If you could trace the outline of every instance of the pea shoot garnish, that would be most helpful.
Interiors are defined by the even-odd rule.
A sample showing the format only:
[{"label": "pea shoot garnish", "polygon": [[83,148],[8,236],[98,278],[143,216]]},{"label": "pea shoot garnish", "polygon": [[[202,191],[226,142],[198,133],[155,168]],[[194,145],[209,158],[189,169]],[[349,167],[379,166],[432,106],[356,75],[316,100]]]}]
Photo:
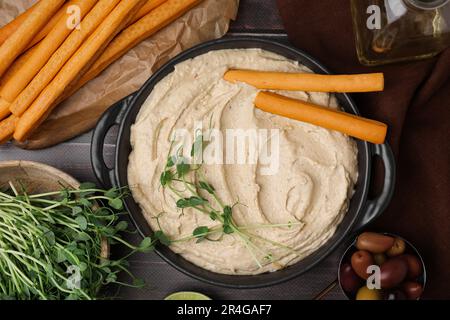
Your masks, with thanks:
[{"label": "pea shoot garnish", "polygon": [[166,165],[160,177],[160,182],[162,187],[171,191],[176,197],[175,201],[176,207],[182,211],[192,209],[209,216],[213,226],[197,226],[191,234],[178,239],[168,239],[158,222],[159,230],[155,232],[155,236],[162,243],[168,245],[180,242],[194,240],[198,243],[205,241],[220,241],[224,236],[232,235],[240,238],[260,269],[264,264],[276,262],[274,256],[271,252],[266,252],[259,247],[257,242],[265,242],[283,249],[295,254],[297,253],[294,249],[250,232],[251,229],[283,227],[291,227],[302,224],[301,222],[284,224],[270,224],[254,226],[238,226],[233,217],[233,208],[240,203],[226,204],[219,197],[214,186],[205,178],[202,168],[201,153],[206,143],[201,134],[196,134],[190,153],[191,159],[185,158],[179,148],[175,154],[168,154]]},{"label": "pea shoot garnish", "polygon": [[[129,193],[127,189],[100,190],[90,183],[82,184],[78,190],[65,188],[60,191],[29,195],[11,182],[9,189],[0,193],[0,299],[33,299],[50,300],[73,299],[100,299],[102,287],[109,284],[129,285],[139,287],[143,285],[142,281],[134,277],[128,270],[127,258],[135,252],[147,252],[153,249],[156,240],[146,238],[137,246],[131,244],[122,239],[121,233],[128,229],[128,223],[120,219],[123,214],[123,200]],[[111,260],[105,252],[105,243],[126,245],[130,251],[126,256],[116,260]],[[121,283],[118,279],[119,272],[124,272],[131,277],[132,284]]]}]

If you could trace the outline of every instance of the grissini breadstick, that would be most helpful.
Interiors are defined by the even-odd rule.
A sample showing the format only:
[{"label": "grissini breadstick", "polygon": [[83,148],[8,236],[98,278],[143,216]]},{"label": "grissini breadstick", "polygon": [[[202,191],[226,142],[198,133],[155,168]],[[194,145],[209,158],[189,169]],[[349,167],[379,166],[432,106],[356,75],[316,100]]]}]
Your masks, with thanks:
[{"label": "grissini breadstick", "polygon": [[[67,13],[67,9],[72,5],[70,2],[66,2],[66,4],[58,10],[58,11],[51,19],[38,33],[33,39],[30,43],[27,48],[28,49],[36,44],[46,37],[63,15]],[[21,25],[30,12],[26,11],[25,13],[18,17],[9,24],[4,27],[0,30],[0,45]],[[148,0],[146,4],[140,9],[133,19],[129,24],[129,25],[135,22],[163,3],[168,0]]]},{"label": "grissini breadstick", "polygon": [[4,42],[0,48],[0,76],[2,76],[7,69],[24,50],[33,38],[52,16],[61,6],[64,2],[64,0],[41,0],[36,5],[33,11],[14,33]]},{"label": "grissini breadstick", "polygon": [[[118,48],[124,52],[125,54],[126,50],[123,50],[123,46],[126,42],[127,36],[131,44],[135,39],[131,35],[135,33],[142,28],[148,28],[147,37],[155,33],[182,15],[190,9],[202,1],[203,0],[198,0],[194,1],[190,0],[186,2],[169,0],[154,0],[152,1],[148,1],[147,4],[142,7],[135,16],[136,17],[145,10],[149,10],[149,2],[156,7],[156,8],[145,17],[145,20],[141,21],[126,33],[124,32],[116,37],[116,39],[121,37],[121,41],[116,42],[122,47]],[[108,63],[102,64],[102,67],[97,67],[101,64],[95,63],[95,72],[88,72],[84,78],[77,82],[75,86],[71,86],[71,90],[66,90],[63,96],[59,98],[55,105],[71,95],[87,82],[103,71],[109,65],[115,61],[113,60]],[[15,103],[9,108],[19,117],[33,101],[35,98],[29,98],[30,103],[22,103],[27,106],[21,109],[17,107],[20,103],[20,99],[16,99]],[[157,6],[159,2],[170,2],[161,7]],[[106,54],[114,44],[112,42],[105,51]],[[128,46],[128,50],[134,46],[134,44]],[[106,58],[104,53],[102,57]],[[120,57],[121,56],[117,56],[116,59]],[[85,27],[85,21],[83,21]]]},{"label": "grissini breadstick", "polygon": [[35,9],[37,3],[31,7],[18,16],[13,20],[1,28],[0,29],[0,46],[16,31],[29,16]]},{"label": "grissini breadstick", "polygon": [[[64,41],[72,31],[67,25],[67,15],[63,14],[55,26],[51,31],[36,47],[28,58],[25,64],[20,67],[15,73],[3,86],[0,91],[0,107],[5,101],[9,104],[13,102],[14,100],[22,91],[47,62],[49,59]],[[77,6],[80,10],[80,17],[83,18],[95,4],[98,0],[71,0],[68,4]]]},{"label": "grissini breadstick", "polygon": [[14,62],[3,75],[0,79],[0,89],[6,83],[13,77],[15,76],[17,72],[26,62],[36,49],[38,47],[34,47],[28,50],[15,60]]},{"label": "grissini breadstick", "polygon": [[124,30],[114,39],[105,51],[84,75],[75,83],[68,87],[64,95],[64,99],[70,96],[76,91],[89,81],[97,76],[110,65],[139,43],[163,28],[203,1],[204,0],[168,0],[135,23]]},{"label": "grissini breadstick", "polygon": [[128,26],[134,23],[162,4],[169,0],[148,0],[146,4],[139,10],[133,18],[128,24],[127,26]]},{"label": "grissini breadstick", "polygon": [[247,70],[230,70],[224,74],[224,79],[231,82],[243,82],[252,85],[259,89],[270,90],[285,90],[300,91],[323,92],[371,92],[384,90],[384,75],[381,73],[346,75],[326,75],[307,73],[294,73],[272,72],[267,72]]},{"label": "grissini breadstick", "polygon": [[18,123],[19,118],[18,118],[13,115],[12,115],[7,118],[1,121],[0,122],[0,144],[3,144],[7,142],[12,138],[16,124]]},{"label": "grissini breadstick", "polygon": [[10,111],[17,116],[20,117],[56,75],[83,43],[97,28],[105,19],[112,10],[116,7],[120,0],[100,0],[86,16],[82,21],[82,28],[79,30],[75,29],[72,32],[45,65],[28,85],[17,97],[12,103],[10,107]]},{"label": "grissini breadstick", "polygon": [[5,118],[10,115],[10,111],[9,108],[10,104],[9,103],[5,101],[0,99],[0,121],[4,119]]},{"label": "grissini breadstick", "polygon": [[[117,40],[120,36],[122,40],[113,45],[114,39],[101,57],[89,70],[94,69],[95,72],[88,71],[82,79],[76,82],[63,92],[65,93],[53,104],[56,105],[66,99],[79,89],[80,87],[103,71],[107,67],[115,60],[110,60],[106,63],[98,63],[98,61],[102,61],[108,60],[107,56],[113,57],[117,60],[120,56],[106,54],[110,50],[115,51],[113,46],[120,45],[119,49],[125,54],[126,50],[123,50],[123,46],[127,44],[126,37],[129,41],[128,50],[134,46],[134,37],[129,36],[141,28],[148,28],[147,38],[148,37],[160,30],[168,24],[175,20],[197,4],[204,0],[190,1],[187,2],[166,0],[163,2],[170,2],[166,5],[162,6],[156,8],[146,16],[145,20],[141,21],[138,25],[133,27],[131,33],[125,33],[123,32],[116,37]],[[142,12],[143,8],[139,11]]]},{"label": "grissini breadstick", "polygon": [[[16,76],[21,67],[28,61],[28,59],[33,53],[36,49],[36,47],[30,49],[19,57],[8,69],[0,79],[0,90],[2,90],[3,86],[12,78]],[[5,100],[0,98],[0,121],[6,117],[10,114],[10,103]]]},{"label": "grissini breadstick", "polygon": [[29,135],[48,115],[52,110],[57,100],[63,93],[65,88],[87,69],[103,51],[114,37],[132,18],[135,13],[145,4],[146,0],[122,0],[116,7],[69,60],[52,81],[41,93],[25,113],[21,117],[18,122],[14,133],[14,139],[21,142],[25,140]]},{"label": "grissini breadstick", "polygon": [[383,123],[343,112],[320,106],[310,103],[290,98],[273,93],[265,92],[259,92],[254,102],[256,107],[261,110],[274,114],[300,121],[305,122],[329,129],[337,131],[359,139],[377,144],[382,144],[385,140],[387,132],[387,125]]},{"label": "grissini breadstick", "polygon": [[[28,45],[25,50],[27,50],[32,47],[43,39],[53,28],[59,20],[65,13],[71,2],[67,2],[66,4],[62,6],[43,28],[39,31],[33,39]],[[23,23],[25,19],[29,16],[36,5],[35,5],[16,18],[7,25],[0,29],[0,45]]]},{"label": "grissini breadstick", "polygon": [[36,35],[30,43],[27,48],[27,49],[33,46],[39,42],[44,38],[47,36],[47,35],[64,15],[67,14],[67,10],[71,3],[66,0],[66,2],[56,13],[50,20]]}]

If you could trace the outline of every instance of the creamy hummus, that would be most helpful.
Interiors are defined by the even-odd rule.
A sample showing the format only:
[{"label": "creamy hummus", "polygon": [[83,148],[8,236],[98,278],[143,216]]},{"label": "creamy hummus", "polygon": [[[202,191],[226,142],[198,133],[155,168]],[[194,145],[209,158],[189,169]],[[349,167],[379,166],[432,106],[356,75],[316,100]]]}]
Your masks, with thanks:
[{"label": "creamy hummus", "polygon": [[[175,71],[158,83],[143,106],[132,129],[131,143],[133,148],[129,161],[128,178],[134,198],[140,205],[152,230],[162,230],[171,240],[186,239],[200,226],[217,227],[218,222],[211,219],[209,215],[190,208],[182,210],[176,207],[177,196],[170,190],[161,186],[160,178],[171,152],[171,137],[175,129],[182,128],[193,131],[196,121],[223,131],[230,128],[263,128],[280,130],[280,165],[275,175],[261,175],[258,164],[204,165],[202,169],[204,177],[215,189],[218,196],[225,204],[235,204],[232,215],[235,222],[249,238],[249,243],[238,233],[225,234],[214,241],[192,239],[174,242],[169,248],[198,266],[214,272],[235,275],[250,275],[276,271],[301,260],[321,247],[333,234],[347,211],[357,178],[357,150],[355,141],[343,134],[263,112],[254,108],[253,102],[258,90],[242,83],[233,84],[221,79],[228,69],[245,69],[267,71],[300,72],[311,72],[308,68],[276,54],[256,49],[214,51],[176,65]],[[337,109],[335,96],[324,93],[284,92],[278,93]]]}]

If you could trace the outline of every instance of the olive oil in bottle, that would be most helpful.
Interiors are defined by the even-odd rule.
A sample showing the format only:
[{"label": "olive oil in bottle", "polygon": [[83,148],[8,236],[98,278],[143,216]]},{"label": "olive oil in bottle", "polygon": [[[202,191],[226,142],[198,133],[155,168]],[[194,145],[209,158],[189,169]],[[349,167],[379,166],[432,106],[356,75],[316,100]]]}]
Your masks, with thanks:
[{"label": "olive oil in bottle", "polygon": [[450,46],[450,0],[351,0],[354,29],[356,40],[356,47],[359,60],[363,64],[371,66],[401,61],[422,59],[436,55],[446,48]]}]

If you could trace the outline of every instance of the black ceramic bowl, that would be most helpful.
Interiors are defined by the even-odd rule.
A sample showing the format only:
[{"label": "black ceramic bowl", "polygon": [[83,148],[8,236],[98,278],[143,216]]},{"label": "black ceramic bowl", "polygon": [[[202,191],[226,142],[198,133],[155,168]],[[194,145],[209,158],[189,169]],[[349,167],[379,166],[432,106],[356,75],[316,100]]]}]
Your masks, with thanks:
[{"label": "black ceramic bowl", "polygon": [[[357,141],[358,148],[359,178],[348,212],[332,238],[318,250],[298,263],[285,269],[276,272],[252,276],[234,276],[217,274],[203,269],[191,263],[164,246],[158,246],[155,251],[166,261],[177,269],[194,278],[216,285],[237,288],[257,288],[277,284],[293,278],[312,268],[329,254],[352,232],[366,225],[376,218],[386,207],[393,193],[395,176],[395,162],[390,148],[387,144],[379,145],[372,145],[362,141]],[[167,63],[152,76],[139,91],[114,105],[105,113],[98,123],[93,135],[91,154],[93,168],[98,179],[106,187],[122,187],[128,185],[127,176],[128,159],[131,151],[130,140],[130,128],[135,121],[137,114],[156,84],[174,70],[174,66],[183,61],[214,50],[229,49],[259,48],[279,54],[289,59],[295,60],[305,65],[317,73],[324,74],[330,73],[314,59],[298,49],[273,41],[247,37],[237,38],[216,40],[202,44],[184,52]],[[368,193],[371,177],[371,167],[372,159],[376,156],[380,157],[384,163],[385,171],[385,177],[383,190],[377,199],[368,200]],[[115,155],[114,168],[108,168],[105,164],[103,157],[103,148],[105,136],[110,128],[115,125],[119,126]],[[152,231],[148,225],[138,204],[131,197],[126,200],[126,206],[141,235],[151,235]],[[342,108],[347,112],[355,114],[359,113],[354,103],[348,95],[338,93],[337,97]]]},{"label": "black ceramic bowl", "polygon": [[[421,264],[422,270],[422,274],[416,279],[409,279],[407,280],[417,282],[422,285],[423,291],[426,285],[427,275],[425,264],[423,259],[417,248],[404,238],[400,236],[390,233],[382,232],[380,233],[395,238],[399,238],[403,240],[406,244],[405,249],[405,254],[410,254],[416,256],[419,260]],[[339,263],[338,272],[338,282],[342,292],[350,300],[355,300],[356,296],[346,291],[343,287],[341,281],[341,269],[344,263],[350,263],[351,257],[355,251],[359,251],[356,247],[357,237],[356,237],[347,248],[341,258]],[[395,289],[402,289],[400,288],[392,288]],[[362,283],[365,282],[361,279]]]}]

